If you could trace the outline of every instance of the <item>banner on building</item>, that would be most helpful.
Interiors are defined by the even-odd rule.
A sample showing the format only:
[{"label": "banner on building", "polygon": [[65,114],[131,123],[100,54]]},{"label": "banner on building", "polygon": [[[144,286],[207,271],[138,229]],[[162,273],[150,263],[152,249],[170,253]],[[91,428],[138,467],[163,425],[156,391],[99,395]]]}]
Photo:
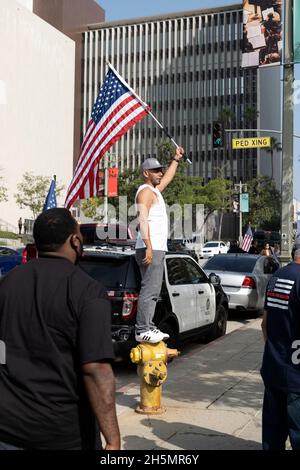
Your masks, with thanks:
[{"label": "banner on building", "polygon": [[282,18],[282,0],[243,0],[243,39],[242,62],[242,67],[262,67],[272,65],[279,65],[281,62],[283,45]]},{"label": "banner on building", "polygon": [[99,169],[98,173],[99,183],[97,194],[97,197],[104,197],[105,191],[105,175],[104,171],[100,171]]},{"label": "banner on building", "polygon": [[294,43],[294,62],[296,63],[300,63],[300,27],[299,29],[300,21],[300,5],[299,0],[295,1],[294,2],[294,19],[293,17],[294,25],[293,29]]},{"label": "banner on building", "polygon": [[118,195],[118,168],[109,168],[108,171],[108,197],[117,197]]},{"label": "banner on building", "polygon": [[244,193],[240,194],[240,211],[244,213],[250,212],[249,211],[249,194],[247,193]]}]

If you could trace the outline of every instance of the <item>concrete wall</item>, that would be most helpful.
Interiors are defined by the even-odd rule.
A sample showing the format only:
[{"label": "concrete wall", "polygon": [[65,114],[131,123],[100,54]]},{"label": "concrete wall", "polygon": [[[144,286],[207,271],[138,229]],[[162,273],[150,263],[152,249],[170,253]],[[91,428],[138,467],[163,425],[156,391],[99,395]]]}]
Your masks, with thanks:
[{"label": "concrete wall", "polygon": [[[259,127],[262,129],[281,130],[281,103],[282,99],[281,94],[280,67],[276,66],[272,66],[259,69],[259,89],[258,91],[260,95],[260,122]],[[281,166],[282,153],[274,150],[273,155],[273,176],[277,189],[281,188]],[[262,150],[260,152],[260,174],[266,176],[271,176],[271,155]],[[267,135],[276,138],[278,142],[282,142],[282,134],[263,133],[260,135]]]},{"label": "concrete wall", "polygon": [[17,0],[17,2],[31,11],[33,10],[33,0]]},{"label": "concrete wall", "polygon": [[81,110],[82,76],[81,67],[81,63],[83,55],[82,44],[82,32],[88,30],[88,24],[103,22],[105,19],[105,11],[93,0],[33,0],[33,12],[74,40],[76,44],[75,69],[75,109],[74,132],[74,166],[77,161],[80,153],[82,125]]},{"label": "concrete wall", "polygon": [[[9,191],[9,202],[0,204],[0,218],[15,225],[19,216],[31,218],[31,211],[18,209],[13,196],[18,182],[20,182],[25,171],[31,171],[37,175],[57,175],[57,179],[67,187],[72,177],[73,151],[74,89],[75,46],[74,42],[14,0],[1,0],[0,5],[0,132],[0,164],[1,172]],[[65,193],[58,202],[63,203]]]}]

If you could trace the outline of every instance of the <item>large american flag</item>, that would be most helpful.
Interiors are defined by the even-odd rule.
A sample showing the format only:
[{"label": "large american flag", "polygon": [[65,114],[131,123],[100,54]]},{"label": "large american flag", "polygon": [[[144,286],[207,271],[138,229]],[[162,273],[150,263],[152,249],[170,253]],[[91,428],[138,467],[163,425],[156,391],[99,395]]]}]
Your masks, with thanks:
[{"label": "large american flag", "polygon": [[288,308],[290,293],[295,281],[276,277],[276,276],[270,279],[267,289],[266,296],[266,307],[273,307],[278,308],[283,310],[287,310]]},{"label": "large american flag", "polygon": [[245,252],[249,252],[253,238],[253,236],[252,231],[250,226],[249,226],[244,236],[243,241],[241,247]]},{"label": "large american flag", "polygon": [[76,199],[82,199],[96,196],[99,183],[98,167],[100,159],[109,148],[117,141],[135,124],[147,115],[147,110],[150,109],[131,89],[116,72],[114,69],[110,68],[106,76],[97,99],[93,108],[91,117],[84,138],[79,159],[75,170],[74,175],[68,190],[65,202],[65,207],[70,208]]}]

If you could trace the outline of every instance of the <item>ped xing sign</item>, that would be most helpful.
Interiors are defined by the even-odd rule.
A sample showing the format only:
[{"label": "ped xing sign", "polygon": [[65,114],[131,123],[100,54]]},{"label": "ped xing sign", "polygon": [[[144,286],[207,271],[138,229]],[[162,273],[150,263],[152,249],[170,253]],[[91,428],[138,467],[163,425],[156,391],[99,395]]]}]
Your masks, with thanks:
[{"label": "ped xing sign", "polygon": [[232,149],[238,149],[257,148],[266,148],[271,147],[271,137],[254,137],[250,138],[232,139]]}]

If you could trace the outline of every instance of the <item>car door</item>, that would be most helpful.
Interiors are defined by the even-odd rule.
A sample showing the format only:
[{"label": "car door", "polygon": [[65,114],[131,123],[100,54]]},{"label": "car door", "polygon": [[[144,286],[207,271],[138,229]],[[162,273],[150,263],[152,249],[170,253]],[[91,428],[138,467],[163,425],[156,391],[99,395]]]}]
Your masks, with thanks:
[{"label": "car door", "polygon": [[179,328],[179,332],[189,331],[195,327],[195,314],[197,307],[197,298],[195,294],[195,290],[193,285],[190,281],[190,275],[187,269],[184,256],[179,255],[175,256],[166,255],[165,262],[165,276],[166,286],[168,290],[173,313],[175,314],[178,320]]},{"label": "car door", "polygon": [[3,275],[4,274],[6,273],[15,266],[15,262],[14,251],[6,247],[2,247],[1,249],[0,247],[0,267]]},{"label": "car door", "polygon": [[194,288],[195,295],[197,300],[197,307],[195,311],[195,320],[194,327],[197,328],[214,322],[215,314],[216,303],[215,296],[215,291],[213,285],[209,281],[206,275],[200,267],[194,260],[190,258],[186,258],[185,261],[186,265],[186,269],[188,273],[190,281]]},{"label": "car door", "polygon": [[226,245],[222,242],[220,244],[220,252],[224,254],[225,253],[227,253],[227,249]]}]

